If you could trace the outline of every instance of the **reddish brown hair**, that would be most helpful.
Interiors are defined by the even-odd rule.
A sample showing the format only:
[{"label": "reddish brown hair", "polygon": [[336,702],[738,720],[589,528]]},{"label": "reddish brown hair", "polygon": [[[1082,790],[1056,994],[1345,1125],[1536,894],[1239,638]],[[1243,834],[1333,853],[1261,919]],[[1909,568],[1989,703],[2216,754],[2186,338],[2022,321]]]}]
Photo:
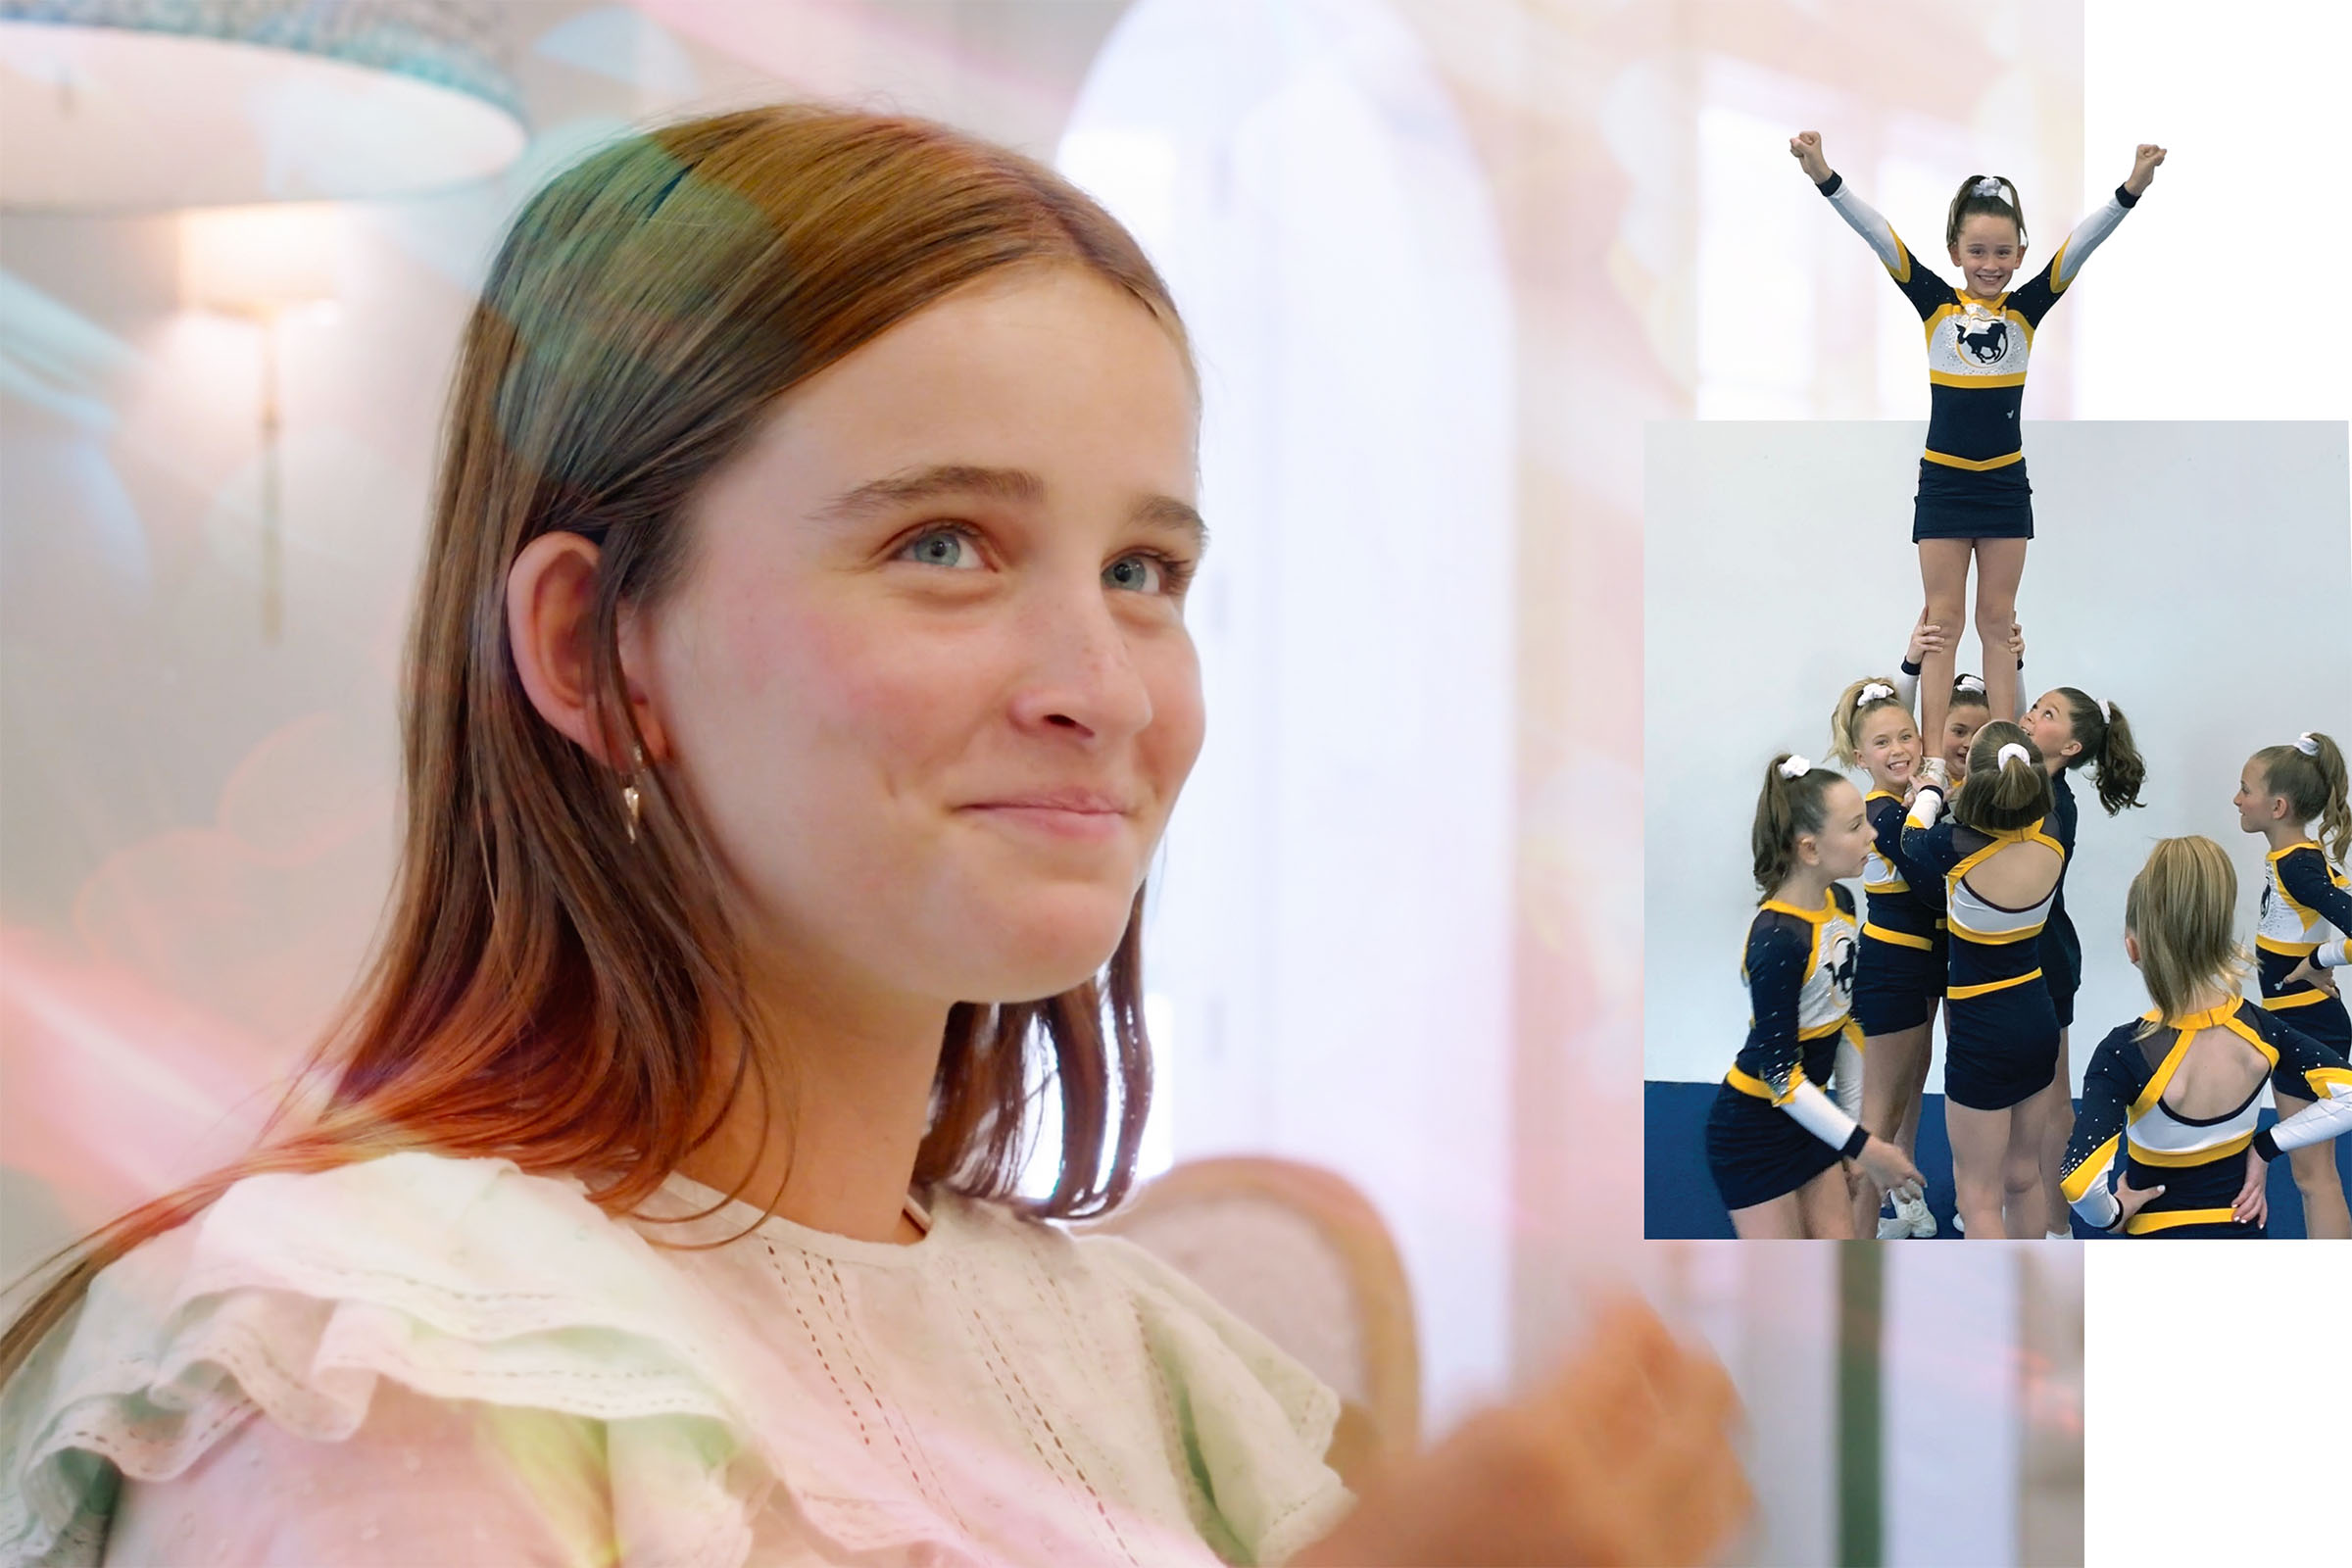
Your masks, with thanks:
[{"label": "reddish brown hair", "polygon": [[[521,689],[507,632],[505,578],[527,542],[554,529],[578,533],[602,547],[593,621],[601,726],[622,758],[637,738],[619,679],[616,628],[623,607],[655,605],[684,577],[692,545],[678,519],[695,489],[744,445],[777,398],[909,317],[984,275],[1020,265],[1077,265],[1125,288],[1185,346],[1169,292],[1132,238],[1096,203],[1045,167],[931,122],[808,108],[766,108],[704,118],[630,137],[595,153],[531,196],[508,233],[462,338],[422,579],[408,647],[403,721],[407,820],[384,938],[342,1018],[306,1064],[304,1109],[289,1096],[256,1152],[120,1219],[50,1261],[51,1282],[0,1338],[0,1379],[8,1376],[110,1261],[195,1215],[242,1176],[330,1168],[402,1148],[512,1159],[528,1171],[582,1173],[609,1211],[633,1209],[710,1133],[763,1061],[755,1050],[714,1061],[713,1024],[760,1041],[707,837],[685,804],[645,771],[643,824],[632,843],[613,771],[541,721]],[[914,1180],[991,1199],[1012,1197],[1024,1152],[1032,1083],[1052,1072],[1062,1115],[1058,1181],[1033,1211],[1057,1218],[1101,1212],[1125,1196],[1150,1098],[1151,1061],[1141,1014],[1140,895],[1103,975],[1046,1002],[952,1009]]]}]

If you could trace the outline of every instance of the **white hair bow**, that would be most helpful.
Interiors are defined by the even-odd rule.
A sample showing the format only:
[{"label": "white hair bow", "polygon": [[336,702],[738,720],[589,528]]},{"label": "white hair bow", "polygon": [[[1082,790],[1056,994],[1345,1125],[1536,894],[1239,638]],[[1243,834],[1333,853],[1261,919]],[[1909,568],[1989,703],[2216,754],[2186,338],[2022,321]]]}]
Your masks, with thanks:
[{"label": "white hair bow", "polygon": [[2313,732],[2303,732],[2294,744],[2296,749],[2304,755],[2316,758],[2320,753],[2320,746]]},{"label": "white hair bow", "polygon": [[1981,197],[2001,198],[2005,187],[2005,182],[1994,176],[1980,177],[1974,187],[1974,194]]},{"label": "white hair bow", "polygon": [[1892,687],[1881,682],[1872,682],[1865,685],[1860,691],[1858,701],[1865,704],[1896,696]]},{"label": "white hair bow", "polygon": [[1980,695],[1984,694],[1986,689],[1982,678],[1974,674],[1964,674],[1958,677],[1957,686],[1961,690]]},{"label": "white hair bow", "polygon": [[1780,764],[1781,775],[1786,779],[1791,781],[1800,778],[1812,770],[1814,764],[1801,757],[1792,755]]},{"label": "white hair bow", "polygon": [[2002,746],[1997,754],[1996,765],[2005,767],[2012,759],[2021,762],[2031,763],[2031,755],[2025,746],[2019,743],[2012,742]]}]

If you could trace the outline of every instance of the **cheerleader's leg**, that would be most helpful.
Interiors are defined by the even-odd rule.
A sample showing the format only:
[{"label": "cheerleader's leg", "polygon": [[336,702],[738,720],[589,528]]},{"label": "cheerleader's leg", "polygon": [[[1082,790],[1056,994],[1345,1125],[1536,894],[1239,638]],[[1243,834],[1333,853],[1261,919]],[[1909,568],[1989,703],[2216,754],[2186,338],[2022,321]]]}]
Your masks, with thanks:
[{"label": "cheerleader's leg", "polygon": [[[2348,1211],[2332,1140],[2288,1151],[2291,1172],[2302,1202],[2307,1237],[2314,1239],[2352,1239],[2352,1211]],[[2312,1101],[2279,1091],[2274,1082],[2273,1095],[2281,1121],[2312,1104]]]},{"label": "cheerleader's leg", "polygon": [[1941,648],[1925,656],[1920,680],[1920,733],[1931,756],[1941,755],[1943,726],[1955,673],[1960,625],[1967,610],[1967,588],[1973,542],[1967,539],[1931,538],[1918,541],[1926,618],[1943,628]]},{"label": "cheerleader's leg", "polygon": [[2022,538],[1986,538],[1974,540],[1977,579],[1975,624],[1981,647],[1988,706],[1992,719],[2016,722],[2022,708],[2018,669],[2010,639],[2029,540]]}]

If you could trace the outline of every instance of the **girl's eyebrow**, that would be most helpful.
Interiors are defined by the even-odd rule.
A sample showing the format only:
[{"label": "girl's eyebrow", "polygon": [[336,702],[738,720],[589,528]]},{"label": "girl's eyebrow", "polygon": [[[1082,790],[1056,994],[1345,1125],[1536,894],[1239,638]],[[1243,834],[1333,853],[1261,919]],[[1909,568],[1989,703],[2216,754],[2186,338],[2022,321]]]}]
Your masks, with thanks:
[{"label": "girl's eyebrow", "polygon": [[[1031,470],[965,464],[945,464],[907,469],[857,486],[820,507],[816,515],[824,520],[847,523],[860,521],[912,504],[955,497],[981,497],[1006,503],[1033,506],[1042,503],[1048,490],[1044,480]],[[1196,508],[1179,498],[1154,494],[1138,503],[1130,515],[1140,524],[1169,528],[1191,536],[1197,549],[1205,550],[1209,532]]]},{"label": "girl's eyebrow", "polygon": [[856,487],[826,503],[816,514],[822,519],[845,522],[862,520],[911,503],[956,496],[979,496],[1009,503],[1034,504],[1045,498],[1044,480],[1028,470],[969,465],[935,465],[900,471]]}]

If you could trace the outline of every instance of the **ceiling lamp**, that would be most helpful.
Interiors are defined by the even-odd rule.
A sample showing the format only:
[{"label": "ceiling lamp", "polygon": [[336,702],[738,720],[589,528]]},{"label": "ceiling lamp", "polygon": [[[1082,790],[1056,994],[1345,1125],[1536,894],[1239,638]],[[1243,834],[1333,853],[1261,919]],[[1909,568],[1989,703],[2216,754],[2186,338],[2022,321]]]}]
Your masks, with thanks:
[{"label": "ceiling lamp", "polygon": [[415,194],[493,175],[518,156],[526,140],[516,87],[500,63],[495,4],[460,0],[0,0],[0,207],[100,214],[293,200],[364,199]]}]

